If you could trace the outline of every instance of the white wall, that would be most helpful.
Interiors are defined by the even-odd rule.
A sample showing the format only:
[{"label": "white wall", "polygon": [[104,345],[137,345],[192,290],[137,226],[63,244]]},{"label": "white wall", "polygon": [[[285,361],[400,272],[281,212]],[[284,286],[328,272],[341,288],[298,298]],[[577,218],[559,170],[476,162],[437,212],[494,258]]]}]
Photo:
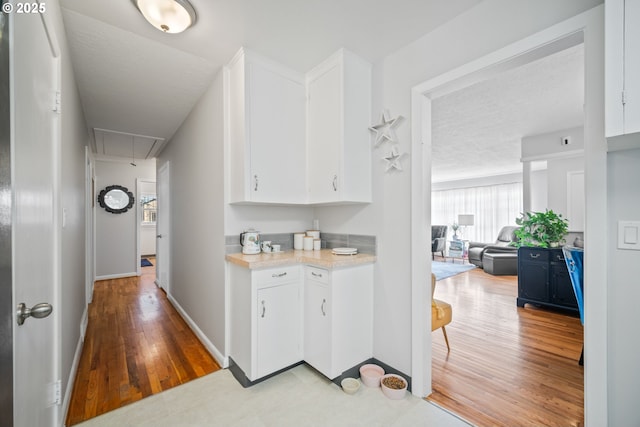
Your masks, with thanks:
[{"label": "white wall", "polygon": [[[640,322],[640,316],[637,304],[640,299],[640,287],[638,282],[640,259],[640,251],[622,250],[617,248],[617,220],[631,220],[640,221],[640,167],[640,149],[608,153],[608,195],[609,217],[607,227],[610,238],[608,244],[609,259],[608,290],[608,308],[609,322],[608,329],[609,419],[609,426],[640,425],[640,410],[638,410],[638,396],[640,392],[640,369],[637,368],[640,351],[640,335],[637,331],[637,326]],[[636,136],[636,140],[640,140],[640,136]]]},{"label": "white wall", "polygon": [[[521,143],[521,156],[523,160],[545,160],[554,156],[565,155],[569,155],[573,152],[581,152],[584,148],[584,132],[583,127],[576,127],[537,135],[527,136],[522,138]],[[570,145],[561,145],[561,139],[566,136],[569,136],[571,141]]]},{"label": "white wall", "polygon": [[[61,341],[60,346],[60,371],[62,386],[62,396],[68,396],[75,352],[81,338],[80,326],[85,306],[85,173],[85,146],[89,140],[70,58],[68,54],[69,50],[58,0],[47,1],[47,16],[52,26],[60,48],[61,66],[61,103],[62,107],[61,122],[61,191],[60,198],[61,206],[66,212],[65,226],[61,229],[61,283],[60,306],[56,308],[60,314]],[[60,411],[60,417],[65,416],[64,411]]]},{"label": "white wall", "polygon": [[[462,65],[597,5],[600,1],[529,1],[487,0],[376,64],[374,71],[374,118],[384,108],[389,110],[392,116],[403,115],[406,121],[396,129],[401,151],[411,153],[411,88],[415,85]],[[374,151],[374,203],[363,212],[354,212],[350,209],[332,211],[324,210],[320,223],[342,225],[343,229],[356,228],[374,230],[379,239],[379,250],[376,276],[374,356],[405,372],[411,372],[411,310],[391,314],[388,306],[411,308],[411,230],[410,225],[411,195],[410,162],[406,161],[404,173],[381,174],[378,153]]]},{"label": "white wall", "polygon": [[98,279],[136,275],[139,261],[137,257],[137,222],[136,207],[138,206],[137,179],[150,180],[155,180],[156,172],[155,159],[145,160],[136,160],[136,167],[130,165],[128,161],[96,160],[95,165],[96,183],[95,194],[97,199],[99,192],[109,185],[122,185],[135,195],[135,203],[133,208],[123,214],[112,214],[100,207],[96,200],[95,224],[96,242],[96,275]]},{"label": "white wall", "polygon": [[[575,225],[569,217],[569,205],[568,188],[569,184],[568,173],[573,172],[584,172],[584,156],[580,156],[571,158],[548,160],[547,178],[548,191],[547,208],[563,215],[564,218],[570,219],[569,228],[570,231],[584,231],[583,228],[584,221],[581,219],[577,220]],[[581,211],[576,215],[584,216],[584,205]]]},{"label": "white wall", "polygon": [[547,207],[548,195],[548,182],[547,169],[531,171],[530,176],[530,185],[531,205],[529,210],[536,212],[544,211]]},{"label": "white wall", "polygon": [[[569,226],[570,231],[584,231],[584,206],[576,206],[572,209],[569,208],[569,181],[568,172],[584,172],[584,131],[582,126],[538,135],[523,137],[521,141],[522,162],[533,162],[546,161],[547,166],[546,173],[546,190],[541,189],[541,174],[537,173],[538,177],[534,177],[535,172],[531,172],[531,195],[537,199],[536,208],[532,206],[530,210],[535,211],[542,211],[549,209],[571,220]],[[572,142],[568,145],[561,145],[561,139],[568,136]],[[570,210],[576,219],[569,218]],[[546,200],[541,199],[544,193]]]}]

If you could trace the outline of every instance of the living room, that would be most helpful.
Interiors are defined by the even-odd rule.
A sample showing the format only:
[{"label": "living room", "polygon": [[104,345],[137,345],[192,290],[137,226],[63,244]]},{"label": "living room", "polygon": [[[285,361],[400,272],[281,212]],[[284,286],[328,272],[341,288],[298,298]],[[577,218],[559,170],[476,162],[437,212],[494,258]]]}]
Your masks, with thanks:
[{"label": "living room", "polygon": [[[438,247],[433,247],[433,271],[438,279],[434,297],[451,303],[454,318],[448,327],[451,350],[447,349],[438,333],[434,332],[433,357],[434,401],[478,424],[491,423],[492,399],[528,401],[534,406],[539,421],[572,425],[583,421],[583,370],[578,364],[582,342],[582,327],[575,313],[550,310],[531,304],[518,308],[517,248],[512,248],[487,266],[475,259],[481,251],[468,248],[494,244],[509,245],[516,222],[523,212],[542,212],[552,210],[568,220],[567,245],[581,245],[584,240],[584,194],[583,115],[584,57],[583,44],[579,44],[500,74],[493,78],[433,100],[432,194],[432,224],[446,230]],[[567,388],[547,387],[552,372],[564,372]],[[558,411],[541,401],[536,405],[535,395],[557,398],[566,411]],[[507,226],[512,226],[504,242],[497,241]],[[530,364],[548,366],[550,371],[532,369]],[[462,241],[462,255],[453,250]],[[496,363],[505,365],[503,369],[492,370]],[[484,383],[484,387],[475,388],[474,381]],[[513,420],[518,419],[518,410],[514,407]],[[488,383],[499,384],[494,388],[486,387]]]}]

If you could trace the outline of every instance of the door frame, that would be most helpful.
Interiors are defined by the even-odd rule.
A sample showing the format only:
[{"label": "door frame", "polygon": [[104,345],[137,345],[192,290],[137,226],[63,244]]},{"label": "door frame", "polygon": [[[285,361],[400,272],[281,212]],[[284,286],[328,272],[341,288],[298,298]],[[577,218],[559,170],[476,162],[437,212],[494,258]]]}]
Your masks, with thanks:
[{"label": "door frame", "polygon": [[590,214],[585,223],[585,252],[589,253],[589,259],[600,260],[593,263],[585,263],[585,327],[585,370],[584,409],[586,425],[607,425],[607,366],[606,345],[607,341],[606,286],[597,286],[606,282],[607,255],[605,246],[598,243],[607,240],[605,223],[607,219],[606,200],[606,141],[604,137],[604,7],[600,5],[471,62],[413,87],[411,92],[412,160],[411,170],[412,194],[411,210],[412,246],[412,373],[414,394],[424,396],[431,393],[431,365],[432,361],[429,307],[430,289],[425,286],[431,273],[431,260],[428,254],[431,213],[431,136],[430,123],[432,98],[480,80],[507,67],[513,67],[520,61],[529,62],[539,50],[581,34],[585,51],[585,114],[584,118],[585,140],[585,190],[587,194],[585,208]]},{"label": "door frame", "polygon": [[[0,425],[13,425],[13,318],[14,314],[12,294],[13,281],[12,276],[12,215],[7,213],[12,211],[12,198],[1,198],[0,203],[0,212],[2,212],[0,223],[0,274],[0,397]],[[12,186],[11,175],[11,131],[10,116],[11,112],[10,83],[10,62],[9,19],[0,18],[0,77],[0,131],[0,189],[3,193],[11,191]],[[10,319],[9,323],[4,319]]]},{"label": "door frame", "polygon": [[[136,178],[136,183],[136,256],[137,275],[140,276],[142,271],[140,262],[142,255],[141,251],[142,233],[142,208],[141,199],[143,192],[142,186],[146,183],[156,185],[156,180]],[[156,236],[158,231],[156,221]],[[157,236],[156,238],[156,249],[157,247]],[[156,189],[156,198],[157,196],[157,187]]]}]

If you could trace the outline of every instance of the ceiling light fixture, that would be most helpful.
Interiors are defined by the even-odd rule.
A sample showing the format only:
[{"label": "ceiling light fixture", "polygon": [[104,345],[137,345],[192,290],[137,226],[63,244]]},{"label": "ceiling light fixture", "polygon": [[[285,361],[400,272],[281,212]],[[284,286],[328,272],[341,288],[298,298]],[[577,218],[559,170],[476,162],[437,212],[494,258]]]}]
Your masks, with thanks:
[{"label": "ceiling light fixture", "polygon": [[188,0],[131,0],[148,22],[158,29],[166,33],[180,33],[196,23],[196,12]]}]

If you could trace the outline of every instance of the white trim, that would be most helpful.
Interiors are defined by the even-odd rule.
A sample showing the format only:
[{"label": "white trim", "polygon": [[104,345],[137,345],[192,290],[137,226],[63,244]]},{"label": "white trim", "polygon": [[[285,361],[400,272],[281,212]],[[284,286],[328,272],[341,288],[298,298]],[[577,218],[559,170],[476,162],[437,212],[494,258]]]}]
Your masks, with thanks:
[{"label": "white trim", "polygon": [[560,159],[573,158],[581,156],[584,156],[584,149],[576,149],[578,150],[573,150],[561,152],[553,153],[524,157],[520,159],[521,162],[532,161],[540,161],[553,160]]},{"label": "white trim", "polygon": [[128,272],[130,273],[125,273],[108,275],[96,276],[96,281],[105,280],[116,279],[130,277],[134,277],[138,276],[137,272]]},{"label": "white trim", "polygon": [[[599,285],[606,282],[607,256],[606,247],[596,247],[606,240],[606,228],[601,225],[607,221],[606,202],[606,143],[604,136],[604,100],[600,99],[604,88],[604,77],[597,66],[603,62],[603,17],[604,7],[600,5],[462,66],[415,86],[412,90],[412,147],[418,147],[412,161],[412,196],[419,199],[412,202],[412,298],[414,310],[418,301],[423,301],[426,288],[428,268],[424,268],[424,259],[431,266],[430,258],[424,256],[423,248],[427,247],[426,233],[422,232],[429,222],[430,202],[427,191],[430,185],[430,152],[426,149],[430,142],[430,131],[427,119],[424,127],[418,125],[429,112],[431,96],[436,93],[440,95],[480,77],[489,75],[496,70],[530,61],[532,57],[538,57],[542,52],[546,55],[580,39],[585,43],[585,184],[589,194],[586,208],[591,214],[585,226],[585,234],[589,234],[591,258],[601,260],[585,268],[585,301],[586,305],[585,332],[585,425],[606,425],[608,409],[607,398],[607,313],[606,286]],[[420,391],[430,390],[430,385],[423,383],[431,364],[430,338],[425,338],[430,324],[421,320],[423,316],[412,313],[412,374],[414,394],[420,395]],[[423,190],[421,194],[416,194],[418,188]],[[419,148],[424,141],[425,148]]]},{"label": "white trim", "polygon": [[77,343],[72,364],[67,383],[61,409],[62,416],[60,425],[65,425],[64,422],[68,414],[72,392],[74,387],[83,347],[86,330],[88,323],[88,307],[85,307],[81,321],[80,328],[80,336]]},{"label": "white trim", "polygon": [[218,364],[223,368],[228,368],[228,358],[224,356],[215,346],[204,333],[190,317],[170,293],[167,293],[167,297],[171,303],[205,347],[212,355]]}]

